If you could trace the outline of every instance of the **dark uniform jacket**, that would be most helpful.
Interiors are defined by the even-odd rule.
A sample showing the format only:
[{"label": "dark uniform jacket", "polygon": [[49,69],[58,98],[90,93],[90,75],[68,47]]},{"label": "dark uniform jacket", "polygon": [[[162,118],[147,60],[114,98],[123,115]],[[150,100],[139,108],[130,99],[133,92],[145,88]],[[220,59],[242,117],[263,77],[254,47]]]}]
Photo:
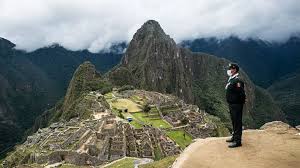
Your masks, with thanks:
[{"label": "dark uniform jacket", "polygon": [[229,79],[226,89],[226,99],[229,104],[244,104],[245,102],[246,97],[244,89],[244,82],[236,76],[235,78]]}]

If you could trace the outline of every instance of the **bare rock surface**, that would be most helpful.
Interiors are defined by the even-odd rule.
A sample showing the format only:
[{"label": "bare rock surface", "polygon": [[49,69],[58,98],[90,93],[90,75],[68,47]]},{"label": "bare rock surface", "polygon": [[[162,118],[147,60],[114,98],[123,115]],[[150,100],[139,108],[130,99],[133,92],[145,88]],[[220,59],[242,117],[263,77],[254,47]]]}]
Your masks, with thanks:
[{"label": "bare rock surface", "polygon": [[299,131],[285,123],[277,121],[273,122],[267,123],[258,130],[245,130],[243,136],[243,146],[238,148],[228,148],[224,137],[220,138],[214,138],[198,139],[185,150],[173,164],[173,168],[230,168],[261,168],[265,167],[284,168],[292,168],[299,167],[300,163],[300,138]]}]

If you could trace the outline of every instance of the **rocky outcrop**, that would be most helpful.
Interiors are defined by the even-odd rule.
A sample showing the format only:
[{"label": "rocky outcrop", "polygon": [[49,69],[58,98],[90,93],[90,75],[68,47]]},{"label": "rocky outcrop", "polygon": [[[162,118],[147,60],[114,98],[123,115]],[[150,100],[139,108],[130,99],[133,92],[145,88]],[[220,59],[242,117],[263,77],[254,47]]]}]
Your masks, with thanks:
[{"label": "rocky outcrop", "polygon": [[226,138],[214,138],[198,139],[185,150],[174,163],[172,167],[175,168],[194,168],[203,167],[226,168],[237,168],[241,167],[245,168],[262,167],[267,167],[290,168],[298,167],[300,163],[300,131],[283,122],[275,121],[276,122],[267,123],[258,130],[245,130],[243,134],[243,143],[242,147],[232,149],[227,147]]},{"label": "rocky outcrop", "polygon": [[[129,45],[127,50],[122,59],[121,63],[107,74],[108,78],[116,85],[132,85],[136,87],[148,90],[152,90],[164,93],[171,93],[181,98],[190,103],[195,104],[205,109],[208,113],[213,114],[219,117],[230,126],[230,121],[225,98],[224,88],[227,78],[225,71],[229,61],[225,59],[202,53],[194,53],[186,49],[178,47],[173,39],[167,36],[157,21],[150,20],[145,23],[135,34]],[[280,109],[276,106],[271,97],[262,89],[256,87],[251,81],[245,73],[241,69],[241,75],[246,84],[247,101],[245,109],[245,125],[251,127],[256,127],[260,126],[267,121],[278,120],[284,120],[284,116]],[[261,99],[268,104],[261,103]]]},{"label": "rocky outcrop", "polygon": [[298,129],[293,127],[288,124],[281,121],[272,121],[274,122],[270,122],[263,125],[260,129],[264,130],[271,131],[278,133],[286,134],[287,133],[291,134],[295,134],[299,133],[299,130]]}]

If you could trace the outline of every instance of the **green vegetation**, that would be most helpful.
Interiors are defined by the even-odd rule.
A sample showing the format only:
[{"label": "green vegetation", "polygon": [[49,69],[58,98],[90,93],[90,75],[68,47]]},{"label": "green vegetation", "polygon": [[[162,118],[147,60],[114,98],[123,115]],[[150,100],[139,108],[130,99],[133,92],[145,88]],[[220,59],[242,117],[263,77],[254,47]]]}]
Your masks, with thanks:
[{"label": "green vegetation", "polygon": [[125,86],[121,86],[118,90],[118,92],[120,92],[126,90],[133,90],[134,88],[134,86],[130,85],[123,85]]},{"label": "green vegetation", "polygon": [[171,106],[169,107],[165,107],[161,108],[162,115],[164,115],[164,116],[168,114],[169,113],[180,110],[178,107],[179,106]]},{"label": "green vegetation", "polygon": [[132,116],[136,119],[148,125],[152,125],[153,127],[160,128],[171,128],[172,126],[167,122],[161,119],[159,115],[155,115],[154,117],[142,112],[138,112],[136,113],[132,113]]},{"label": "green vegetation", "polygon": [[[288,121],[290,125],[295,126],[300,125],[300,96],[300,84],[299,86],[300,80],[300,73],[296,73],[296,74],[288,76],[270,86],[268,89],[276,102],[281,108],[285,114]],[[299,58],[299,62],[300,64],[300,60]]]},{"label": "green vegetation", "polygon": [[36,147],[37,146],[28,147],[24,149],[19,148],[22,146],[15,146],[15,150],[7,154],[9,156],[6,159],[6,160],[8,164],[7,166],[10,167],[14,167],[20,164],[23,160],[27,158],[28,160],[31,153],[35,153]]},{"label": "green vegetation", "polygon": [[[136,103],[135,100],[142,102],[143,102],[142,99],[137,96],[132,96],[131,99],[127,99],[119,98],[112,99],[113,97],[113,93],[107,93],[105,96],[106,100],[111,104],[113,113],[122,118],[133,117],[133,121],[129,123],[134,126],[136,128],[142,128],[142,124],[149,125],[151,125],[157,128],[171,128],[172,126],[167,122],[161,119],[157,109],[156,107],[152,107],[148,104],[146,104],[142,106],[141,105]],[[126,108],[128,112],[124,112],[125,110]],[[141,112],[143,111],[148,111],[146,112]]]},{"label": "green vegetation", "polygon": [[139,168],[167,168],[171,166],[174,162],[178,156],[176,155],[174,156],[170,156],[158,161],[157,161],[143,165],[140,165]]},{"label": "green vegetation", "polygon": [[204,119],[208,124],[215,125],[216,127],[215,132],[210,136],[220,137],[229,136],[230,134],[228,129],[224,123],[220,120],[221,119],[217,117],[212,115],[207,114]]},{"label": "green vegetation", "polygon": [[132,115],[133,114],[127,113],[123,113],[125,119],[128,117],[130,117],[134,119],[129,123],[136,128],[141,128],[144,126],[140,124]]},{"label": "green vegetation", "polygon": [[63,108],[64,113],[69,111],[70,107],[71,109],[75,101],[84,93],[87,93],[91,91],[100,90],[100,93],[103,88],[105,92],[109,92],[108,90],[112,91],[112,86],[108,81],[101,79],[101,78],[100,74],[96,71],[95,66],[89,62],[85,62],[79,66],[76,70],[70,82],[66,95],[64,99]]},{"label": "green vegetation", "polygon": [[150,104],[147,104],[143,105],[143,112],[147,113],[150,112],[151,108],[149,105]]},{"label": "green vegetation", "polygon": [[73,104],[69,110],[69,111],[67,114],[66,112],[61,115],[61,118],[68,120],[74,117],[80,117],[81,119],[85,119],[89,118],[92,113],[91,109],[90,111],[93,101],[94,103],[94,97],[92,97],[86,94],[83,94],[73,102]]},{"label": "green vegetation", "polygon": [[[217,81],[213,81],[213,79],[206,79],[209,81],[204,82],[198,81],[194,81],[193,86],[193,94],[194,92],[196,99],[197,97],[195,104],[197,104],[200,108],[213,115],[217,116],[225,123],[227,127],[231,127],[230,115],[229,117],[229,112],[226,101],[225,100],[225,93],[224,86],[220,86],[220,83]],[[213,86],[215,87],[210,87]]]},{"label": "green vegetation", "polygon": [[163,157],[163,153],[162,155],[161,148],[158,146],[154,148],[154,153],[155,157],[154,160],[161,160]]},{"label": "green vegetation", "polygon": [[183,149],[188,146],[188,145],[192,143],[192,139],[194,139],[189,134],[184,131],[180,130],[171,130],[166,132],[167,136],[171,138],[174,141]]},{"label": "green vegetation", "polygon": [[108,166],[105,166],[105,168],[134,168],[134,160],[137,160],[134,158],[126,158],[128,157],[121,159]]},{"label": "green vegetation", "polygon": [[131,121],[130,123],[133,127],[138,129],[143,127],[143,125],[142,125],[136,121]]},{"label": "green vegetation", "polygon": [[91,166],[78,166],[71,164],[64,164],[58,168],[88,168]]},{"label": "green vegetation", "polygon": [[113,97],[113,93],[111,92],[107,92],[109,93],[104,94],[105,99],[112,99]]},{"label": "green vegetation", "polygon": [[144,105],[145,104],[144,99],[143,99],[136,95],[134,95],[129,98],[135,102],[140,105]]},{"label": "green vegetation", "polygon": [[261,126],[265,123],[268,122],[273,121],[274,118],[281,119],[285,118],[285,116],[283,116],[282,112],[278,106],[277,106],[273,100],[273,99],[269,93],[263,89],[259,87],[256,87],[255,90],[255,103],[254,110],[257,112],[253,114],[253,118],[254,122],[252,122],[252,125]]}]

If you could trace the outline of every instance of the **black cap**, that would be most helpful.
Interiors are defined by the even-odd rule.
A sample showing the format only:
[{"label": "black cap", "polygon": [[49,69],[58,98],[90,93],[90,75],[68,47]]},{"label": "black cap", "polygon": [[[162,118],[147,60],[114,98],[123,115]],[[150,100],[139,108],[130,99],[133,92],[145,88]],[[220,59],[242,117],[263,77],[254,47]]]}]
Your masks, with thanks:
[{"label": "black cap", "polygon": [[237,73],[239,71],[239,67],[238,64],[234,63],[230,63],[228,67],[228,69],[236,69]]}]

